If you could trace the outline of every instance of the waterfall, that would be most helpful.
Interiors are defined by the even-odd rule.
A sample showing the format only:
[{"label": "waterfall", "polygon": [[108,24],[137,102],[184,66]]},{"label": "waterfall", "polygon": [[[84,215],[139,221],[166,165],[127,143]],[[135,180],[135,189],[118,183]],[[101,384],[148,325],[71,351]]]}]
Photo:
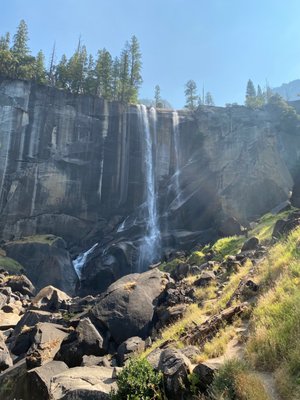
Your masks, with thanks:
[{"label": "waterfall", "polygon": [[172,114],[173,131],[174,141],[174,146],[175,166],[175,171],[174,175],[175,181],[175,187],[176,201],[179,205],[180,201],[180,193],[179,172],[179,150],[180,146],[179,141],[179,116],[177,111],[173,111]]},{"label": "waterfall", "polygon": [[[139,121],[141,128],[141,132],[143,136],[144,146],[144,152],[146,188],[146,199],[148,215],[146,226],[146,234],[143,240],[143,242],[140,248],[140,260],[139,265],[140,271],[155,261],[159,254],[160,240],[160,232],[158,224],[157,205],[156,201],[155,178],[153,162],[153,150],[155,143],[153,143],[150,128],[150,124],[146,106],[142,105],[137,105]],[[154,134],[153,136],[155,141],[156,123],[156,112],[153,107],[150,111],[150,115]]]},{"label": "waterfall", "polygon": [[95,243],[90,249],[85,252],[79,254],[77,258],[74,260],[73,261],[73,266],[80,280],[81,276],[81,272],[83,267],[86,262],[88,255],[92,253],[95,248],[98,244],[99,243]]}]

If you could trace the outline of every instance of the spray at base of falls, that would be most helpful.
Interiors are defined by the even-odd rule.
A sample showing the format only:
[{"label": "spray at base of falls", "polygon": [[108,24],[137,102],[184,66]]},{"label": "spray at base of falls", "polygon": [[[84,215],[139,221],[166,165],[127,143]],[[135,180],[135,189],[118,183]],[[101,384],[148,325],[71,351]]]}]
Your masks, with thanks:
[{"label": "spray at base of falls", "polygon": [[[152,139],[150,127],[150,123],[147,108],[143,105],[138,105],[137,107],[140,127],[144,142],[144,149],[146,192],[146,200],[148,212],[148,216],[146,226],[146,232],[139,250],[139,271],[140,271],[155,261],[160,253],[160,231],[158,223],[157,206],[154,166],[153,159],[153,148],[156,144]],[[153,135],[154,141],[156,134],[156,110],[151,107],[150,114],[154,134]]]},{"label": "spray at base of falls", "polygon": [[79,279],[81,278],[81,272],[83,267],[87,260],[88,255],[92,253],[95,248],[98,244],[99,243],[95,243],[90,249],[85,252],[79,254],[78,257],[74,260],[73,261],[73,265],[75,270],[77,274]]}]

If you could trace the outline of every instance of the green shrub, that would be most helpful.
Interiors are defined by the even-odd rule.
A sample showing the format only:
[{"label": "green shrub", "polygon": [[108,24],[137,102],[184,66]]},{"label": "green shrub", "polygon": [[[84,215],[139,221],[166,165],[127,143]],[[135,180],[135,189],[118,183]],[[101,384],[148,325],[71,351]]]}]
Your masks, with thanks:
[{"label": "green shrub", "polygon": [[117,384],[118,388],[117,392],[111,392],[111,400],[161,400],[165,398],[163,392],[163,378],[162,373],[155,371],[146,359],[132,359],[124,368],[117,378]]}]

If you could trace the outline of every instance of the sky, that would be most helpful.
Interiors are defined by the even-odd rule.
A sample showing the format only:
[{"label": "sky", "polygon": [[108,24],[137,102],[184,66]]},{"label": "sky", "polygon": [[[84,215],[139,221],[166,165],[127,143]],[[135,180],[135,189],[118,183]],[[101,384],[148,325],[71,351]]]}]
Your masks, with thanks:
[{"label": "sky", "polygon": [[259,84],[263,87],[267,79],[272,88],[300,77],[300,0],[100,0],[0,0],[0,34],[10,31],[13,35],[20,20],[25,19],[29,29],[30,47],[34,56],[41,48],[48,59],[55,40],[58,60],[64,52],[70,57],[75,49],[80,35],[89,52],[93,54],[104,47],[110,51],[113,56],[119,55],[125,43],[133,34],[137,36],[141,47],[143,64],[142,76],[144,81],[140,91],[140,98],[153,98],[155,85],[160,84],[162,97],[168,100],[174,108],[184,107],[184,85],[190,78],[196,82],[200,93],[204,90],[211,92],[217,106],[235,102],[243,104],[247,81],[250,77],[255,85]]}]

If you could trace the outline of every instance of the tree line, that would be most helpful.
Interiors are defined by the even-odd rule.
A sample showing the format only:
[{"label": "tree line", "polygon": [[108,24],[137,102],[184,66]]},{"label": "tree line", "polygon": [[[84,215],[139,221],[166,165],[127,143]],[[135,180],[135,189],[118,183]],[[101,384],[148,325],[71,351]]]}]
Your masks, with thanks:
[{"label": "tree line", "polygon": [[194,110],[199,106],[204,105],[210,106],[214,106],[214,102],[212,94],[209,92],[205,93],[203,88],[202,96],[198,94],[197,89],[197,85],[195,81],[193,80],[189,80],[185,85],[185,92],[184,90],[186,102],[185,107],[186,108],[193,111]]},{"label": "tree line", "polygon": [[266,83],[265,91],[264,89],[263,91],[260,85],[259,85],[255,88],[253,81],[250,78],[247,83],[245,99],[245,105],[248,107],[253,108],[257,108],[261,107],[269,102],[269,101],[274,94],[271,89],[268,83]]},{"label": "tree line", "polygon": [[39,51],[36,57],[32,56],[28,44],[29,39],[27,24],[22,19],[11,42],[11,34],[7,33],[0,37],[0,75],[15,79],[33,80],[40,84],[46,84],[60,89],[64,89],[76,94],[89,94],[103,97],[108,100],[116,100],[126,103],[137,103],[139,89],[143,81],[141,74],[142,64],[140,46],[137,37],[133,35],[130,40],[126,42],[120,56],[113,58],[109,51],[105,48],[98,50],[96,57],[88,53],[86,47],[79,38],[77,47],[73,55],[69,59],[64,53],[57,64],[55,46],[54,44],[48,68],[45,67],[45,57],[43,51]]}]

